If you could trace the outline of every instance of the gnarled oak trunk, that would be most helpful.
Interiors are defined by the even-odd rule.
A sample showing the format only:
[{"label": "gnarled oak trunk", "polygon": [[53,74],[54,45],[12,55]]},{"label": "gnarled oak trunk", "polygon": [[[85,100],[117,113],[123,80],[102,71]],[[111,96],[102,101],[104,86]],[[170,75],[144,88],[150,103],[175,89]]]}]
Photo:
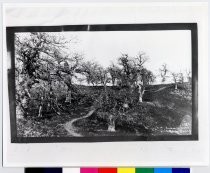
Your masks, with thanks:
[{"label": "gnarled oak trunk", "polygon": [[108,131],[113,132],[117,131],[115,129],[115,120],[114,115],[110,115],[109,117],[109,121],[108,124],[109,122],[108,127]]},{"label": "gnarled oak trunk", "polygon": [[140,103],[143,102],[143,97],[145,90],[142,85],[138,85],[139,89],[138,88],[139,97],[139,101]]}]

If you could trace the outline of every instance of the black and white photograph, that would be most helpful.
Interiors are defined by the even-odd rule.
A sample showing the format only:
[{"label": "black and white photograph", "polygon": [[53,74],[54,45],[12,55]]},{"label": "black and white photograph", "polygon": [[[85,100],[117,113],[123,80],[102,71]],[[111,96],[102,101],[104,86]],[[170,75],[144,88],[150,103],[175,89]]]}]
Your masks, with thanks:
[{"label": "black and white photograph", "polygon": [[197,37],[197,25],[193,23],[166,24],[118,24],[96,25],[82,25],[25,27],[7,27],[7,51],[11,57],[8,69],[9,93],[11,132],[12,142],[16,143],[63,142],[102,142],[125,141],[165,141],[198,140],[198,133],[197,100],[198,94],[197,87],[198,83]]}]

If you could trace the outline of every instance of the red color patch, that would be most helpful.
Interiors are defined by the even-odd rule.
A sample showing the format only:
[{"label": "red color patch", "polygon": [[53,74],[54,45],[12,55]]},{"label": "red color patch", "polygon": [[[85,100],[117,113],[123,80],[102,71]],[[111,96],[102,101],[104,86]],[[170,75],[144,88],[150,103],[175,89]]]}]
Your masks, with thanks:
[{"label": "red color patch", "polygon": [[98,173],[117,173],[117,168],[99,168]]}]

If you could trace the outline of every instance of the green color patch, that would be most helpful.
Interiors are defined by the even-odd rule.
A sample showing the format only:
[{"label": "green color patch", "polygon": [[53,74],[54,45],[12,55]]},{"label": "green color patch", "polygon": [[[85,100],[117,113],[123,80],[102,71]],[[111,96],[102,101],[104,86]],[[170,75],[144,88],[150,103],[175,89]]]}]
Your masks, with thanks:
[{"label": "green color patch", "polygon": [[154,173],[154,169],[152,168],[136,168],[136,173]]}]

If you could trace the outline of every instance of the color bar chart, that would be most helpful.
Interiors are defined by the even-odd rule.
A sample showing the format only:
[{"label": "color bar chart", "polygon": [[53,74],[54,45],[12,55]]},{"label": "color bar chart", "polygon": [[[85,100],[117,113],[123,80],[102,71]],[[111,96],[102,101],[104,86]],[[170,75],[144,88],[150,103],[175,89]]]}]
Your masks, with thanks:
[{"label": "color bar chart", "polygon": [[144,168],[138,167],[140,168],[129,167],[111,168],[99,168],[95,167],[93,168],[87,167],[89,168],[27,168],[25,169],[25,173],[190,173],[190,168]]}]

